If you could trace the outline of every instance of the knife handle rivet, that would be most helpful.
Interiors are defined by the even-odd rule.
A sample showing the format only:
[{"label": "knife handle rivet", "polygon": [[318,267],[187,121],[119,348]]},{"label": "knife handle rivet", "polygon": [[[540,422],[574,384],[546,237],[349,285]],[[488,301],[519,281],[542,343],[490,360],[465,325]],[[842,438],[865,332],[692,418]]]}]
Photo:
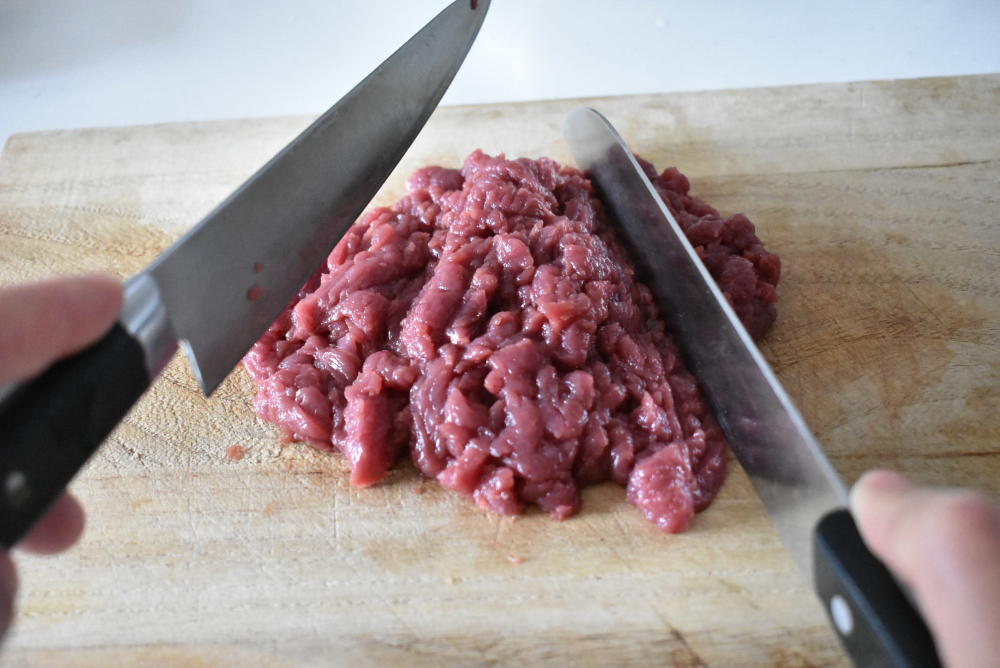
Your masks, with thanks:
[{"label": "knife handle rivet", "polygon": [[27,478],[23,472],[14,470],[7,474],[4,484],[4,488],[6,496],[11,505],[19,506],[25,503],[31,495],[31,490]]},{"label": "knife handle rivet", "polygon": [[844,636],[849,636],[853,630],[854,622],[852,612],[849,605],[841,595],[836,594],[831,597],[829,604],[830,615],[838,631]]}]

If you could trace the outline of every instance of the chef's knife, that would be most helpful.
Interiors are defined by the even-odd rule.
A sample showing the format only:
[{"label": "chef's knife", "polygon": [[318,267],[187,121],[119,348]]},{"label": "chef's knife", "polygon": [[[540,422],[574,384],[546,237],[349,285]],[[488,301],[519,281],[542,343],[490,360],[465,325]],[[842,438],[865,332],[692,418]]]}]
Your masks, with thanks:
[{"label": "chef's knife", "polygon": [[624,142],[607,120],[594,109],[579,108],[567,118],[565,134],[579,165],[587,172],[607,205],[616,229],[653,294],[687,364],[697,378],[733,450],[766,507],[785,544],[813,586],[847,652],[859,666],[939,666],[935,645],[922,619],[886,568],[867,550],[847,509],[847,491],[801,416]]},{"label": "chef's knife", "polygon": [[124,306],[118,322],[105,337],[85,351],[57,363],[39,377],[7,390],[0,405],[0,545],[12,547],[53,502],[173,356],[179,339],[185,346],[193,370],[206,396],[217,387],[310,277],[381,186],[432,113],[468,53],[487,12],[490,0],[456,0],[275,156],[186,235],[126,285]]}]

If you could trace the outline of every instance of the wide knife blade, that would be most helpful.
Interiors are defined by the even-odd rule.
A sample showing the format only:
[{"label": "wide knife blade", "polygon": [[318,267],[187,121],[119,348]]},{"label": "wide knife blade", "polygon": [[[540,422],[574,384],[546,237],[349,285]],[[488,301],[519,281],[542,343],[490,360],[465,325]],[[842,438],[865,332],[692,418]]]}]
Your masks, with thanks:
[{"label": "wide knife blade", "polygon": [[455,0],[348,94],[309,127],[148,268],[126,283],[124,307],[117,323],[99,342],[53,366],[41,375],[0,394],[0,545],[11,548],[37,521],[168,362],[182,339],[188,351],[193,370],[205,394],[212,392],[295,295],[376,193],[432,113],[471,47],[489,7],[489,0]]},{"label": "wide knife blade", "polygon": [[307,280],[365,207],[399,161],[440,100],[471,47],[488,9],[488,0],[476,4],[460,0],[451,4],[261,169],[147,269],[154,280],[176,337],[184,342],[194,372],[206,395],[216,388]]},{"label": "wide knife blade", "polygon": [[658,302],[663,318],[691,371],[698,379],[713,412],[791,554],[814,586],[852,657],[864,665],[936,665],[933,643],[924,625],[890,575],[866,550],[847,511],[847,491],[814,436],[623,140],[605,118],[594,109],[580,108],[569,115],[564,132],[578,163],[595,184],[639,272]]}]

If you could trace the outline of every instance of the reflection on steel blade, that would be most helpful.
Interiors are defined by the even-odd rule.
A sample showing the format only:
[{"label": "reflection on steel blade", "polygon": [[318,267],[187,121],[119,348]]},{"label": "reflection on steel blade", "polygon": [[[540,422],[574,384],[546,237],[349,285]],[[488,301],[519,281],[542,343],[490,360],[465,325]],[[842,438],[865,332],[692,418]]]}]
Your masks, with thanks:
[{"label": "reflection on steel blade", "polygon": [[643,279],[654,294],[668,328],[674,336],[689,368],[695,374],[719,423],[789,549],[805,575],[812,575],[812,532],[819,518],[831,509],[847,504],[847,491],[792,402],[620,136],[603,116],[589,108],[575,110],[567,120],[565,133],[578,162],[595,183]]}]

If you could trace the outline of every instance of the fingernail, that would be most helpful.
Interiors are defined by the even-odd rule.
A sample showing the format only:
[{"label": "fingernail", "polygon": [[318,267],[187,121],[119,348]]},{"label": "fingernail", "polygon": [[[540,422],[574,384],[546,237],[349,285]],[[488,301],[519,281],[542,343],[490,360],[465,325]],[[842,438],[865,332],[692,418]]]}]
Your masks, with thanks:
[{"label": "fingernail", "polygon": [[895,493],[909,489],[914,486],[903,474],[889,470],[875,470],[866,472],[858,482],[859,485],[863,484],[869,490],[880,493]]},{"label": "fingernail", "polygon": [[850,490],[850,503],[852,508],[858,510],[860,497],[865,496],[870,499],[870,495],[895,495],[910,490],[914,485],[903,475],[894,471],[881,469],[869,471],[862,475]]}]

